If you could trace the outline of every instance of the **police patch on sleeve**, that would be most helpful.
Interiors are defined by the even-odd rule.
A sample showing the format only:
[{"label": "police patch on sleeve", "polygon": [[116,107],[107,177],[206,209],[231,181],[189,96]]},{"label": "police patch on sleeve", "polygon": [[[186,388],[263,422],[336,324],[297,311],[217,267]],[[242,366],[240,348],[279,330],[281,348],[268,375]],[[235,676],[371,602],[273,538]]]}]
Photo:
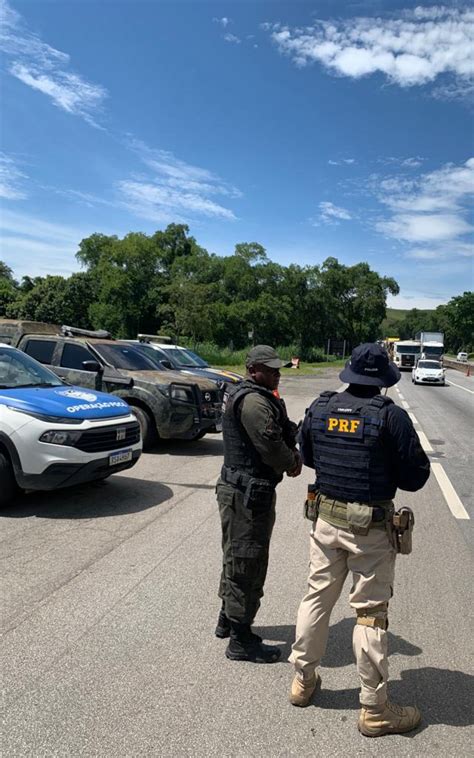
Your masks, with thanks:
[{"label": "police patch on sleeve", "polygon": [[333,436],[339,436],[351,438],[363,438],[364,422],[364,418],[352,415],[353,416],[346,415],[334,414],[327,417],[325,430],[326,434]]}]

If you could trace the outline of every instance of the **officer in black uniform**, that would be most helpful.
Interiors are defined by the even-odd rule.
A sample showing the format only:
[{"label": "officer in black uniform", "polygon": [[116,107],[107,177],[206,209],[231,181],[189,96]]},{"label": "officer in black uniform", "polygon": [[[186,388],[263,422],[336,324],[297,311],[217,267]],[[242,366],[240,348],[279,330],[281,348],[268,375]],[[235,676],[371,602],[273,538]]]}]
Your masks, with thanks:
[{"label": "officer in black uniform", "polygon": [[409,491],[420,490],[429,478],[430,465],[408,414],[388,397],[380,394],[380,388],[393,386],[400,378],[400,372],[380,345],[368,343],[355,348],[339,378],[350,385],[343,393],[323,392],[306,412],[301,431],[300,444],[304,464],[316,470],[316,499],[319,509],[310,537],[310,568],[307,593],[299,606],[295,641],[290,659],[296,668],[289,701],[296,706],[307,706],[320,681],[317,671],[326,646],[330,615],[350,570],[352,578],[349,601],[357,616],[353,637],[353,645],[361,685],[359,729],[364,735],[373,737],[409,731],[418,725],[421,715],[415,706],[402,707],[389,701],[387,691],[388,669],[387,630],[389,601],[392,595],[397,541],[393,527],[394,497],[398,488]]},{"label": "officer in black uniform", "polygon": [[251,625],[260,605],[267,569],[270,540],[275,518],[276,487],[285,472],[290,476],[298,476],[301,471],[301,459],[296,447],[296,425],[289,420],[284,403],[275,395],[280,377],[280,368],[287,365],[270,346],[258,345],[249,352],[246,362],[247,376],[243,382],[231,388],[226,401],[223,420],[224,463],[216,489],[222,527],[223,568],[219,590],[222,605],[215,633],[219,638],[231,637],[225,654],[229,659],[268,663],[278,661],[281,650],[275,646],[264,645],[259,637],[252,632]]}]

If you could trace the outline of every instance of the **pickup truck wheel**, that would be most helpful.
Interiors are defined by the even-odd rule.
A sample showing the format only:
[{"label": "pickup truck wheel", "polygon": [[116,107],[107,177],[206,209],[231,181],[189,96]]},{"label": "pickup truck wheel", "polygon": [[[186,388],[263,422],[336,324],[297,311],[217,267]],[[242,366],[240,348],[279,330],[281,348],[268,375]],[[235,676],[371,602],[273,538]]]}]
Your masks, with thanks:
[{"label": "pickup truck wheel", "polygon": [[13,498],[19,491],[15,478],[12,465],[8,457],[4,453],[0,452],[0,506],[6,505],[11,502]]},{"label": "pickup truck wheel", "polygon": [[152,419],[149,412],[137,406],[133,406],[133,411],[136,416],[140,426],[143,445],[143,449],[148,449],[153,445],[156,436]]},{"label": "pickup truck wheel", "polygon": [[206,434],[207,432],[204,430],[202,430],[199,432],[192,438],[193,440],[194,441],[202,439]]}]

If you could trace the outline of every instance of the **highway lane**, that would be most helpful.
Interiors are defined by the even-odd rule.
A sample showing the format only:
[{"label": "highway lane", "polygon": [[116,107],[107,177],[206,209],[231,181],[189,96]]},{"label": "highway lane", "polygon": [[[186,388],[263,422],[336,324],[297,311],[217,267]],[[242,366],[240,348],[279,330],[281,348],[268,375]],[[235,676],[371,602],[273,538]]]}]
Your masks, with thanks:
[{"label": "highway lane", "polygon": [[[313,473],[307,468],[298,480],[285,479],[280,488],[266,591],[256,629],[267,640],[282,643],[285,657],[272,667],[233,663],[224,658],[225,641],[214,639],[213,630],[219,603],[216,592],[221,560],[219,523],[213,487],[223,459],[220,435],[190,444],[170,444],[143,456],[138,465],[100,487],[84,487],[72,493],[29,495],[1,515],[4,589],[2,621],[5,631],[0,657],[6,708],[2,750],[9,758],[31,756],[190,758],[271,758],[372,755],[388,750],[396,758],[423,756],[446,758],[468,755],[472,725],[472,639],[467,599],[471,593],[472,556],[433,476],[421,493],[400,493],[396,503],[412,505],[416,513],[413,555],[398,560],[395,594],[390,608],[391,694],[398,702],[417,702],[423,713],[424,723],[413,735],[366,740],[356,730],[358,681],[352,659],[351,640],[354,616],[347,603],[349,581],[332,616],[330,644],[322,668],[323,689],[312,707],[296,710],[287,701],[292,672],[286,658],[292,641],[297,608],[306,586],[309,524],[302,517],[302,502]],[[281,386],[292,417],[298,419],[318,392],[340,386],[335,370],[314,378],[290,377]],[[425,388],[412,388],[421,424],[425,421],[421,411]],[[402,388],[415,406],[404,376]]]},{"label": "highway lane", "polygon": [[403,372],[401,381],[397,386],[399,392],[391,390],[391,395],[400,404],[404,404],[418,423],[417,427],[425,434],[432,451],[428,450],[430,459],[441,464],[471,519],[471,523],[460,524],[472,537],[472,519],[474,519],[474,493],[472,474],[474,461],[472,440],[474,425],[474,378],[457,371],[447,369],[447,385],[442,387],[419,385],[412,385],[410,372]]}]

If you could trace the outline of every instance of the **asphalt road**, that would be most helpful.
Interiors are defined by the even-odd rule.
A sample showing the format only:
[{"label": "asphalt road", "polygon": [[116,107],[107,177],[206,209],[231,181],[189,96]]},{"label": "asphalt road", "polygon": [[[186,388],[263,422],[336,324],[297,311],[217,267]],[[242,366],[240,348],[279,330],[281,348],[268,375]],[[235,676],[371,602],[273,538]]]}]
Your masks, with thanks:
[{"label": "asphalt road", "polygon": [[[329,646],[322,670],[323,688],[312,707],[296,709],[287,702],[293,668],[285,661],[293,639],[296,611],[306,585],[309,523],[302,518],[302,500],[312,473],[306,468],[298,480],[286,480],[279,486],[278,511],[265,594],[256,627],[265,639],[282,643],[285,655],[279,664],[264,666],[226,661],[224,654],[225,641],[215,639],[213,631],[219,604],[216,593],[220,564],[220,537],[214,486],[222,460],[222,444],[219,435],[193,443],[173,443],[143,457],[135,468],[99,486],[83,487],[77,491],[27,495],[1,515],[4,637],[1,656],[5,704],[3,756],[131,756],[261,758],[370,755],[467,757],[472,743],[472,554],[468,541],[469,519],[454,516],[434,475],[420,494],[401,493],[398,502],[412,506],[416,513],[413,555],[398,558],[396,589],[390,612],[391,696],[400,703],[417,703],[424,715],[422,726],[410,735],[368,740],[356,731],[358,681],[350,649],[354,616],[347,603],[348,584],[333,614]],[[472,469],[468,433],[472,410],[473,381],[453,371],[452,380],[464,388],[413,387],[405,374],[398,389],[389,391],[396,401],[407,403],[427,441],[433,461],[441,464],[469,516],[473,506],[469,478]],[[340,387],[335,371],[320,377],[290,377],[281,384],[292,418],[300,418],[313,396],[324,389]]]}]

